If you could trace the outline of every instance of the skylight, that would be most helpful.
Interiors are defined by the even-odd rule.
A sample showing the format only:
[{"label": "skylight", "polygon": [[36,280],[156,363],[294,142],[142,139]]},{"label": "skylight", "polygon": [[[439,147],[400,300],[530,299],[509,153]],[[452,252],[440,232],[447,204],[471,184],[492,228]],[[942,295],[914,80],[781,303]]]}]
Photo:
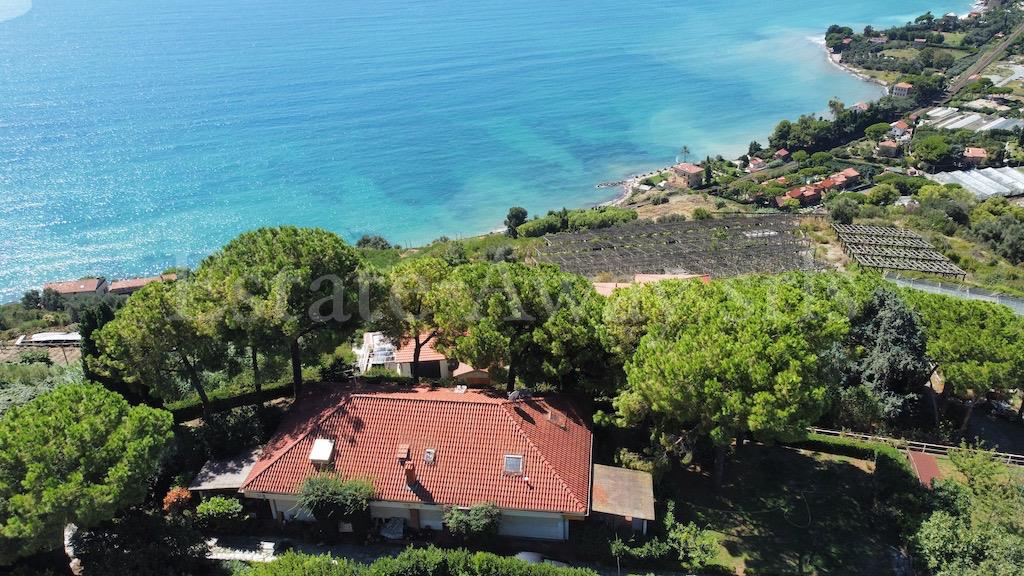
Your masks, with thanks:
[{"label": "skylight", "polygon": [[507,474],[511,474],[515,475],[522,474],[523,470],[523,455],[504,455],[504,472]]}]

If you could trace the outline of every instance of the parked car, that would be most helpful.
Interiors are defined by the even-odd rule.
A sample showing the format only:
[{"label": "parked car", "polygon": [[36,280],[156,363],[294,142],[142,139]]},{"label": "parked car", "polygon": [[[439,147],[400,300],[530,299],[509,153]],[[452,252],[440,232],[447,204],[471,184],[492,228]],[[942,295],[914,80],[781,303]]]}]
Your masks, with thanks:
[{"label": "parked car", "polygon": [[554,560],[546,558],[540,553],[523,551],[516,554],[514,557],[527,563],[532,564],[539,564],[543,563],[558,567],[568,567],[568,564]]},{"label": "parked car", "polygon": [[990,402],[991,412],[995,416],[1012,420],[1017,418],[1017,412],[1010,403],[1002,400],[994,400]]}]

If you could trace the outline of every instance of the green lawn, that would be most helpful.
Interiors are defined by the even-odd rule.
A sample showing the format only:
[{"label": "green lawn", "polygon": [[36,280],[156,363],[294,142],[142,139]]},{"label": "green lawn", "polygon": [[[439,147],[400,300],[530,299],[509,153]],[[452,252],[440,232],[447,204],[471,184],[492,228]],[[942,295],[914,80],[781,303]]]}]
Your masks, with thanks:
[{"label": "green lawn", "polygon": [[943,32],[944,40],[944,44],[951,47],[957,47],[961,46],[964,38],[966,34],[964,33],[947,32]]},{"label": "green lawn", "polygon": [[675,493],[662,498],[675,498],[684,517],[718,532],[722,546],[718,561],[730,567],[750,569],[758,574],[889,574],[887,549],[895,540],[893,527],[879,524],[871,509],[872,463],[845,457],[782,448],[747,445],[728,462],[728,483],[717,493],[708,475],[690,472],[662,481]]},{"label": "green lawn", "polygon": [[882,55],[890,57],[908,60],[914,59],[917,55],[919,51],[915,48],[901,48],[897,49],[888,49],[882,51]]}]

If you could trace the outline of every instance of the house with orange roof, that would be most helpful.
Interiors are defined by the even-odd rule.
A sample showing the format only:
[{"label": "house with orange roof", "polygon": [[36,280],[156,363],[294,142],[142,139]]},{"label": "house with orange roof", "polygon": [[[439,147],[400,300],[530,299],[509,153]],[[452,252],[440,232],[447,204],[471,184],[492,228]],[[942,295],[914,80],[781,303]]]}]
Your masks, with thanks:
[{"label": "house with orange roof", "polygon": [[[571,524],[585,519],[592,511],[631,516],[629,520],[653,520],[653,506],[642,505],[636,510],[621,508],[632,500],[625,492],[650,496],[649,475],[623,487],[618,479],[600,480],[608,485],[592,484],[592,435],[585,416],[567,399],[557,396],[504,395],[492,390],[459,388],[384,388],[369,390],[341,390],[304,396],[264,449],[238,490],[246,497],[266,501],[271,516],[282,521],[311,519],[297,504],[303,481],[318,473],[334,473],[342,477],[371,479],[375,492],[369,515],[379,523],[398,523],[411,530],[444,529],[444,511],[450,507],[468,507],[482,503],[494,503],[501,511],[499,535],[554,540],[567,540]],[[593,490],[595,507],[590,508]]]},{"label": "house with orange roof", "polygon": [[900,155],[901,150],[900,145],[896,142],[891,140],[887,140],[879,143],[876,149],[876,155],[884,157],[896,157]]},{"label": "house with orange roof", "polygon": [[109,286],[108,281],[102,277],[93,277],[76,280],[45,283],[42,288],[45,290],[53,290],[64,296],[75,296],[96,295],[101,296],[107,293]]},{"label": "house with orange roof", "polygon": [[909,83],[905,82],[899,82],[892,87],[892,95],[896,97],[909,97],[913,90],[913,85]]},{"label": "house with orange roof", "polygon": [[984,162],[989,158],[987,152],[984,148],[972,147],[965,147],[963,154],[963,158],[966,163],[973,165],[978,165]]},{"label": "house with orange roof", "polygon": [[672,167],[673,172],[685,180],[688,187],[692,188],[699,187],[703,182],[704,169],[697,165],[689,163],[680,163]]},{"label": "house with orange roof", "polygon": [[177,279],[177,275],[172,273],[170,274],[163,274],[156,276],[116,280],[110,283],[109,292],[115,294],[127,295],[132,293],[151,283],[158,282],[169,282]]}]

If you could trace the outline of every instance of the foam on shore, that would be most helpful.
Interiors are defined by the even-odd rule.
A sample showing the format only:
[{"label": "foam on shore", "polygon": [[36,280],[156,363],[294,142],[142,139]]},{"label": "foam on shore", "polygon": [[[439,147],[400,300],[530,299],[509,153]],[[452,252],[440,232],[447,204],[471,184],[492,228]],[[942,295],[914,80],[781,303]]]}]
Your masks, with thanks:
[{"label": "foam on shore", "polygon": [[29,12],[32,7],[32,0],[0,0],[0,22],[15,19]]}]

